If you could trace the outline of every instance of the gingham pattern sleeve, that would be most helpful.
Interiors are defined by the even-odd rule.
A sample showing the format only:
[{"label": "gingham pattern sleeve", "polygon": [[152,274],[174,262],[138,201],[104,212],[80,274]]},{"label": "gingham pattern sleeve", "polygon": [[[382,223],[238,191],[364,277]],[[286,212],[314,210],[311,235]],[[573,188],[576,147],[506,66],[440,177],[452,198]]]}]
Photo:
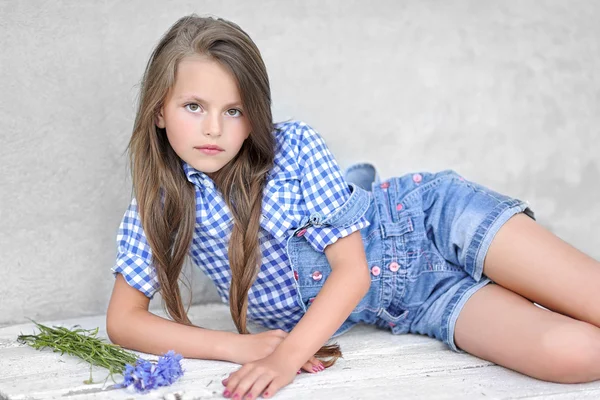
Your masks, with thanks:
[{"label": "gingham pattern sleeve", "polygon": [[134,198],[126,212],[120,225],[117,237],[117,255],[116,262],[112,270],[116,278],[117,272],[121,274],[129,285],[140,291],[149,298],[152,298],[159,288],[158,280],[152,262],[151,248],[147,241],[143,231],[140,217],[138,212],[136,199]]},{"label": "gingham pattern sleeve", "polygon": [[[350,190],[336,161],[323,139],[318,133],[306,124],[301,124],[302,132],[299,147],[298,163],[300,170],[301,180],[300,185],[306,207],[310,216],[318,214],[321,220],[325,219],[350,198]],[[325,247],[348,235],[369,225],[367,218],[361,217],[347,226],[341,227],[326,225],[309,227],[304,236],[312,247],[318,251],[323,252]]]}]

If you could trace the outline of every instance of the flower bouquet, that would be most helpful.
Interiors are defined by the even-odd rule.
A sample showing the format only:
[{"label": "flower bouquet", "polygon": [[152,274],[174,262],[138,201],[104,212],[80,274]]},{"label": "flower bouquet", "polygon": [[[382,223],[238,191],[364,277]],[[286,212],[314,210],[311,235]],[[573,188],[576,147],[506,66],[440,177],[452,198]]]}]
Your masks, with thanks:
[{"label": "flower bouquet", "polygon": [[[163,386],[169,386],[184,374],[180,362],[183,357],[173,351],[168,352],[156,361],[152,361],[139,358],[133,353],[127,351],[117,345],[111,344],[97,337],[98,328],[88,330],[76,327],[70,329],[63,327],[51,327],[32,321],[41,332],[36,335],[19,335],[17,339],[20,343],[26,344],[36,349],[51,348],[55,352],[76,356],[90,364],[90,378],[83,383],[92,384],[92,366],[99,366],[107,369],[109,373],[105,381],[110,377],[115,383],[111,388],[127,388],[142,393]],[[123,381],[118,383],[114,379],[113,374],[123,375]]]}]

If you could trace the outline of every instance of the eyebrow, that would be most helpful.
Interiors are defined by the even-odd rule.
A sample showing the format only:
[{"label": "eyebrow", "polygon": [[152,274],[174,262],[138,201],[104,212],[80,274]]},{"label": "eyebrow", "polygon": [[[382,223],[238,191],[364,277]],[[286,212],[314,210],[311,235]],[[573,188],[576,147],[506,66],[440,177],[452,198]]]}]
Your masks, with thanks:
[{"label": "eyebrow", "polygon": [[[178,97],[179,102],[180,101],[194,101],[198,103],[205,104],[209,103],[208,102],[201,98],[197,96],[193,95],[183,95]],[[225,108],[238,107],[242,108],[242,103],[239,101],[234,101],[236,102],[231,102],[225,105]]]}]

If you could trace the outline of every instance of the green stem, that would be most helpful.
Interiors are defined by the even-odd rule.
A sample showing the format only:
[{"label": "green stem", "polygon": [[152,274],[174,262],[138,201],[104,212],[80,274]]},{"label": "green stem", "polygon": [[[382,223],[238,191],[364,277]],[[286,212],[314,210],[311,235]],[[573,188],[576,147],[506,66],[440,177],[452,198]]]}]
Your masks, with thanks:
[{"label": "green stem", "polygon": [[111,344],[97,337],[99,329],[97,328],[88,330],[74,327],[70,330],[64,327],[49,327],[39,323],[32,321],[41,332],[36,335],[19,335],[17,339],[20,342],[39,350],[46,348],[50,348],[55,352],[59,352],[63,355],[66,354],[78,357],[82,359],[90,364],[90,380],[85,382],[92,383],[92,365],[99,366],[108,369],[111,379],[114,373],[123,374],[126,364],[135,365],[137,359],[136,355],[123,349],[117,345]]}]

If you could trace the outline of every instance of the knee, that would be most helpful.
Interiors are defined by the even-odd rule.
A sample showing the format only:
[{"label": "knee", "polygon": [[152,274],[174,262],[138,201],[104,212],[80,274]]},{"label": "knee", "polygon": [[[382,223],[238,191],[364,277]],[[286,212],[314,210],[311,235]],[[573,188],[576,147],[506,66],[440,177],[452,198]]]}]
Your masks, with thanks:
[{"label": "knee", "polygon": [[545,334],[541,342],[543,356],[540,362],[541,369],[538,378],[558,383],[575,383],[588,382],[600,379],[600,331],[596,328],[583,323],[554,330]]}]

